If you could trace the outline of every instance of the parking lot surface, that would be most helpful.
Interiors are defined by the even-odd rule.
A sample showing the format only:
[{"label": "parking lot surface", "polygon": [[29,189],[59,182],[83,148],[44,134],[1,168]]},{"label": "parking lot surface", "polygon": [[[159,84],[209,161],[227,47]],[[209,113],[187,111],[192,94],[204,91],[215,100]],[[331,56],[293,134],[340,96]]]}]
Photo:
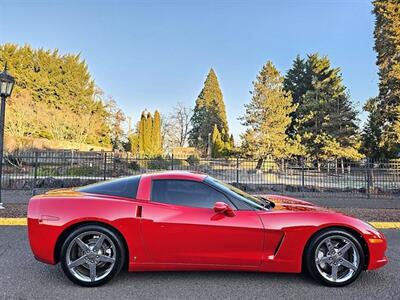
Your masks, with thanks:
[{"label": "parking lot surface", "polygon": [[389,248],[387,253],[390,263],[378,271],[363,272],[357,281],[345,288],[330,288],[319,285],[304,275],[298,274],[279,274],[235,272],[174,272],[122,273],[112,281],[104,286],[96,288],[84,288],[71,284],[63,274],[59,265],[55,266],[46,265],[35,260],[32,255],[29,246],[25,226],[0,226],[0,299],[378,299],[399,299],[400,291],[400,230],[383,230],[389,241]]}]

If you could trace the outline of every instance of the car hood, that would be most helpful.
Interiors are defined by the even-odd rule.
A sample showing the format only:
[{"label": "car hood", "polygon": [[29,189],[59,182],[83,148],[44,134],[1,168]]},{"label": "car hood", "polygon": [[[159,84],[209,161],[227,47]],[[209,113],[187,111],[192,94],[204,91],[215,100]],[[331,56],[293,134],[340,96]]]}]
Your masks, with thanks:
[{"label": "car hood", "polygon": [[294,198],[285,196],[275,195],[259,195],[271,201],[275,204],[273,210],[299,211],[315,211],[332,212],[329,209],[317,206],[309,202]]}]

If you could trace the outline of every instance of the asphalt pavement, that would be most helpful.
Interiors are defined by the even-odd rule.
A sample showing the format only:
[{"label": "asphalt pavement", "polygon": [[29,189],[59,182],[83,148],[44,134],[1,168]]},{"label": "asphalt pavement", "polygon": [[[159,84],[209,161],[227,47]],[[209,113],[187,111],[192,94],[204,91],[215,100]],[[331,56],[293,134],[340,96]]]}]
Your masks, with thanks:
[{"label": "asphalt pavement", "polygon": [[400,291],[400,230],[383,230],[389,241],[388,255],[390,262],[383,268],[375,271],[363,272],[356,282],[345,288],[330,288],[321,286],[302,274],[287,274],[243,272],[170,272],[122,273],[112,281],[104,286],[96,288],[83,288],[73,284],[64,276],[59,265],[55,266],[46,265],[35,260],[32,255],[28,244],[26,226],[0,226],[0,299],[378,299],[399,299]]}]

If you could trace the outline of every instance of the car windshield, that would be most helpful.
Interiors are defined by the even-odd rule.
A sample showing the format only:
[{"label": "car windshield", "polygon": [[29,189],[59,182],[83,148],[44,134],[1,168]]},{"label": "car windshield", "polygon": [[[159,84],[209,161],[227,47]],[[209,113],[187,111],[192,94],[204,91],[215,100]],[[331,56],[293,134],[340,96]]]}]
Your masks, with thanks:
[{"label": "car windshield", "polygon": [[252,207],[258,210],[262,210],[266,208],[266,200],[251,195],[231,185],[216,179],[209,176],[208,176],[205,181],[217,187],[232,196],[241,201],[245,202]]}]

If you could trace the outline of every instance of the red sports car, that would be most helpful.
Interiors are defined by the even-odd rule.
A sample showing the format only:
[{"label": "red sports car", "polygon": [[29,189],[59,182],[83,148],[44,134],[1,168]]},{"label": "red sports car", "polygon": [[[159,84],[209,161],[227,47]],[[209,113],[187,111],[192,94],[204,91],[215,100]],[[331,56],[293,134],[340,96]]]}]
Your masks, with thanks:
[{"label": "red sports car", "polygon": [[362,270],[371,270],[381,267],[387,263],[385,252],[387,244],[384,236],[369,224],[357,219],[316,206],[307,202],[287,197],[270,195],[262,196],[252,196],[230,185],[203,174],[184,172],[166,172],[122,178],[73,189],[55,190],[32,198],[29,203],[28,213],[29,239],[34,256],[40,261],[50,264],[61,262],[62,268],[68,278],[78,284],[85,286],[98,286],[110,280],[125,266],[131,271],[189,270],[232,270],[299,273],[304,270],[321,283],[331,286],[344,286],[355,280]]}]

